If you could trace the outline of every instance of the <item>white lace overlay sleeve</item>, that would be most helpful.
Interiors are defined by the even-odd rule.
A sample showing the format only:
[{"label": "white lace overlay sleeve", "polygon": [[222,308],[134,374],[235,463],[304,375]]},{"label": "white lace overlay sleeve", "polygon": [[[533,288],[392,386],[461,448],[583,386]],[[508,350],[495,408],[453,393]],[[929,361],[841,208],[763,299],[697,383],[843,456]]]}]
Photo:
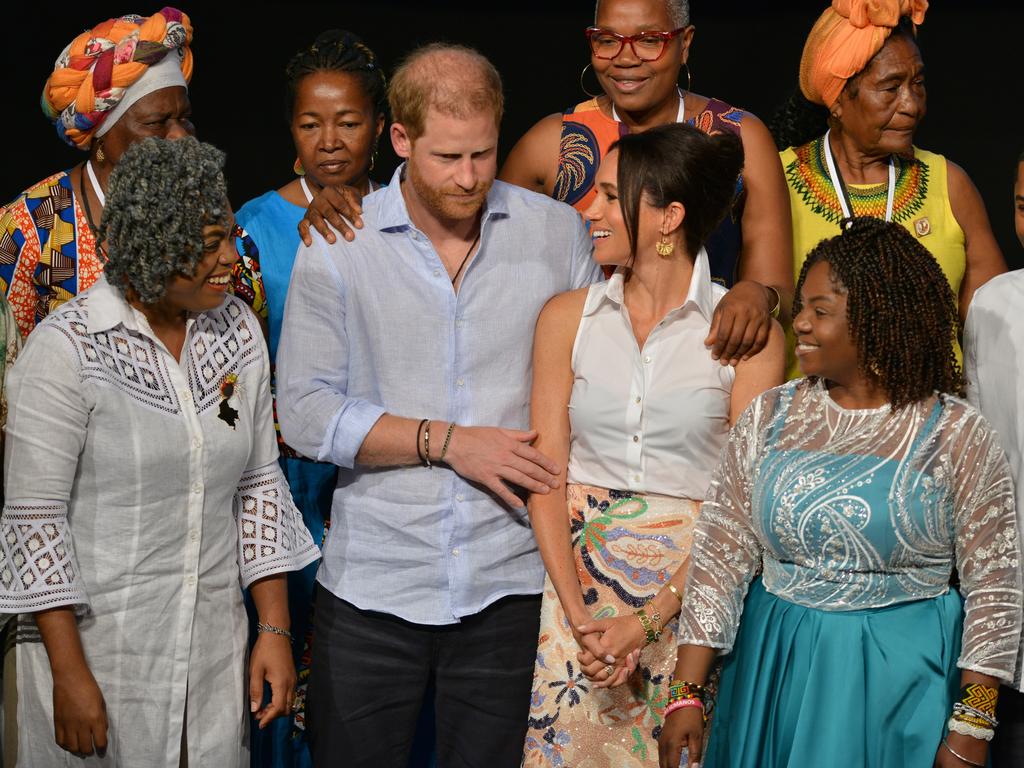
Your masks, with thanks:
[{"label": "white lace overlay sleeve", "polygon": [[748,584],[758,569],[762,551],[751,525],[751,465],[755,455],[760,421],[772,410],[771,401],[761,396],[745,411],[733,428],[705,500],[695,530],[680,619],[679,644],[689,644],[731,650],[738,627]]},{"label": "white lace overlay sleeve", "polygon": [[238,527],[238,558],[243,589],[249,587],[254,581],[276,573],[298,570],[317,559],[320,554],[293,501],[288,486],[278,463],[275,461],[259,469],[247,471],[241,478],[234,502],[234,512]]},{"label": "white lace overlay sleeve", "polygon": [[1021,628],[1021,609],[1022,595],[1013,486],[1008,465],[994,433],[976,412],[970,411],[963,416],[956,447],[953,451],[956,519],[956,558],[965,605],[965,612],[961,655],[957,666],[1009,681],[1013,680]]},{"label": "white lace overlay sleeve", "polygon": [[18,613],[38,611],[66,605],[88,606],[89,601],[81,581],[67,522],[67,506],[58,502],[10,505],[5,507],[0,527],[0,613]]}]

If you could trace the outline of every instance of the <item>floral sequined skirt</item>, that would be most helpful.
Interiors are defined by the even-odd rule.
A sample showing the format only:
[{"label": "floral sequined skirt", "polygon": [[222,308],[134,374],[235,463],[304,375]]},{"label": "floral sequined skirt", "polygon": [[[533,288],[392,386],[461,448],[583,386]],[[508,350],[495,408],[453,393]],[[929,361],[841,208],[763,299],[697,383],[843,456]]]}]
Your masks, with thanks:
[{"label": "floral sequined skirt", "polygon": [[[663,720],[669,677],[676,660],[677,620],[669,621],[659,641],[644,648],[637,671],[626,684],[612,689],[595,689],[579,668],[577,645],[550,579],[545,579],[541,623],[523,765],[529,767],[591,768],[657,765],[657,739]],[[688,557],[700,502],[655,495],[637,495],[595,487],[570,484],[566,489],[575,563],[586,604],[596,619],[632,614],[654,596]]]}]

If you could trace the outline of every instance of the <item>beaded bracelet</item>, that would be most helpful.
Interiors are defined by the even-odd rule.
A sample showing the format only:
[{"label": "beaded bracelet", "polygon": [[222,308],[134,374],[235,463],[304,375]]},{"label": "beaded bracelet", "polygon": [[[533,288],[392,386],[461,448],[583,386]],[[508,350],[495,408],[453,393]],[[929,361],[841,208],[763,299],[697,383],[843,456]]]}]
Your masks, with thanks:
[{"label": "beaded bracelet", "polygon": [[453,421],[449,426],[447,432],[438,460],[438,462],[443,462],[447,453],[452,435],[455,429],[456,425]]},{"label": "beaded bracelet", "polygon": [[998,689],[977,683],[970,683],[961,688],[960,703],[983,714],[995,717],[998,697]]},{"label": "beaded bracelet", "polygon": [[976,719],[993,728],[998,727],[999,723],[995,717],[963,703],[964,702],[955,702],[953,709],[953,716],[959,719]]},{"label": "beaded bracelet", "polygon": [[704,686],[694,683],[686,681],[676,681],[672,680],[669,686],[669,702],[678,699],[694,698],[703,701],[706,697],[706,690]]},{"label": "beaded bracelet", "polygon": [[432,469],[432,465],[430,457],[430,422],[428,419],[424,433],[424,460],[426,467]]},{"label": "beaded bracelet", "polygon": [[279,635],[287,638],[291,641],[293,638],[292,633],[288,630],[268,624],[260,622],[258,622],[256,626],[258,633],[267,633]]},{"label": "beaded bracelet", "polygon": [[424,425],[429,424],[429,419],[424,419],[419,422],[416,437],[416,450],[418,458],[422,464],[426,462],[421,446],[421,441]]},{"label": "beaded bracelet", "polygon": [[978,725],[952,716],[947,723],[948,731],[972,737],[981,740],[990,741],[994,738],[995,732],[992,728]]}]

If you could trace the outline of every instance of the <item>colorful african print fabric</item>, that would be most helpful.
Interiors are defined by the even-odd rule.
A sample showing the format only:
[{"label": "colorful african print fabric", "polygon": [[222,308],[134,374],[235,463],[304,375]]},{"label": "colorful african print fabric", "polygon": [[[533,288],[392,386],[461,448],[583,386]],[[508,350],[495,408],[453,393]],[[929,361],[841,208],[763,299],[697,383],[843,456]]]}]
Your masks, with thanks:
[{"label": "colorful african print fabric", "polygon": [[[95,235],[74,190],[69,172],[63,170],[28,189],[0,211],[0,289],[7,298],[22,336],[26,337],[42,319],[62,304],[90,287],[103,271],[103,256],[97,249]],[[240,259],[238,271],[242,274],[260,276],[259,254],[251,237],[243,230],[237,240]],[[261,292],[261,283],[257,278],[250,287],[242,280],[236,283],[236,292],[248,291],[248,295],[241,296],[262,318],[266,318],[265,299]]]},{"label": "colorful african print fabric", "polygon": [[97,252],[95,237],[74,193],[69,173],[63,170],[28,189],[0,211],[0,287],[11,306],[21,334],[26,337],[38,323],[52,311],[91,285],[102,270],[102,261]]},{"label": "colorful african print fabric", "polygon": [[0,433],[6,427],[7,408],[6,391],[4,384],[7,372],[20,351],[22,340],[13,314],[7,301],[0,295]]},{"label": "colorful african print fabric", "polygon": [[[669,621],[659,641],[643,648],[638,669],[626,684],[610,689],[594,688],[577,662],[578,647],[550,579],[545,579],[538,650],[523,764],[528,768],[624,768],[657,764],[657,741],[668,696],[669,677],[676,661],[677,620]],[[570,483],[567,493],[574,557],[586,604],[597,619],[631,614],[646,604],[687,558],[700,502],[657,495],[636,495]]]},{"label": "colorful african print fabric", "polygon": [[[946,158],[914,147],[912,155],[895,157],[896,187],[894,196],[893,221],[901,225],[919,240],[935,258],[948,280],[955,297],[959,294],[966,267],[966,247],[964,235],[952,212],[948,195]],[[824,142],[822,137],[800,147],[787,149],[780,153],[789,191],[794,241],[794,279],[798,279],[807,253],[822,240],[839,234],[842,215],[839,199],[832,185],[824,155]],[[887,182],[865,185],[847,184],[854,215],[884,218],[886,205]],[[789,330],[788,378],[797,378],[800,374],[793,352],[793,337]],[[961,349],[955,344],[958,359]]]},{"label": "colorful african print fabric", "polygon": [[[604,114],[595,98],[572,107],[563,114],[558,168],[552,197],[573,206],[582,213],[589,207],[596,195],[594,182],[600,162],[612,144],[629,131],[625,125]],[[742,176],[737,185],[737,194],[731,213],[711,236],[705,246],[708,252],[713,280],[729,288],[735,283],[738,262],[742,243],[740,225],[745,197]],[[707,134],[732,133],[739,136],[745,112],[716,99],[710,99],[702,111],[687,117],[687,122]]]}]

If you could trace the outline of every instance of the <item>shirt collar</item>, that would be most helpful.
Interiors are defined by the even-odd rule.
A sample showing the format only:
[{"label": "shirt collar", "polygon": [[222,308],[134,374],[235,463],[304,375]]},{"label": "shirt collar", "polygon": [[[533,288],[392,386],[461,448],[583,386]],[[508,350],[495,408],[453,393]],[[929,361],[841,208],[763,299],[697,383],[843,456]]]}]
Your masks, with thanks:
[{"label": "shirt collar", "polygon": [[[710,270],[709,260],[706,250],[702,247],[696,256],[687,295],[683,303],[672,311],[676,311],[690,305],[697,309],[707,321],[711,322],[715,305]],[[624,271],[621,266],[604,284],[604,292],[603,301],[595,302],[586,314],[592,314],[605,300],[621,307],[624,299],[624,286],[625,278]]]},{"label": "shirt collar", "polygon": [[[382,198],[378,215],[378,228],[382,231],[415,228],[410,218],[401,188],[401,182],[404,175],[407,163],[403,162],[395,171],[388,185],[378,192]],[[484,218],[509,217],[508,185],[496,180],[489,191],[484,206]]]},{"label": "shirt collar", "polygon": [[131,330],[140,330],[135,311],[118,290],[110,284],[102,273],[89,291],[87,329],[90,334],[99,333],[110,330],[120,324]]}]

